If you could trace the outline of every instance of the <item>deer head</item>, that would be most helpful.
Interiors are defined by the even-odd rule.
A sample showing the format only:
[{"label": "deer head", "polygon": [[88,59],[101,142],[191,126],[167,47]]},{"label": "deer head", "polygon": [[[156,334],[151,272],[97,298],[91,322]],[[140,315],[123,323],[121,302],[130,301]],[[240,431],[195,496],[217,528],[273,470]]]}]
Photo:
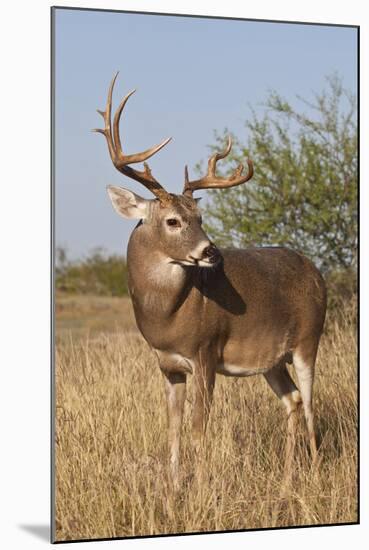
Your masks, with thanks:
[{"label": "deer head", "polygon": [[[153,243],[173,262],[184,265],[213,266],[219,262],[220,254],[215,246],[209,239],[202,228],[202,220],[197,199],[193,198],[193,192],[200,189],[233,187],[249,181],[253,174],[253,161],[248,160],[248,173],[243,175],[244,168],[241,163],[230,177],[224,178],[216,175],[216,162],[226,157],[231,152],[232,142],[230,136],[225,151],[216,153],[209,159],[207,175],[197,180],[189,181],[187,165],[185,169],[185,180],[183,192],[179,195],[168,193],[154,177],[146,161],[171,141],[171,137],[157,145],[140,153],[127,155],[123,153],[119,130],[119,124],[122,112],[129,98],[136,90],[129,92],[123,99],[117,109],[113,121],[113,129],[111,125],[112,95],[118,72],[110,84],[105,112],[98,110],[105,122],[105,128],[93,130],[103,134],[106,138],[111,159],[117,170],[145,186],[155,197],[155,199],[146,199],[127,189],[109,185],[107,189],[114,208],[122,217],[139,219],[149,227]],[[144,162],[144,171],[139,171],[129,165]]]}]

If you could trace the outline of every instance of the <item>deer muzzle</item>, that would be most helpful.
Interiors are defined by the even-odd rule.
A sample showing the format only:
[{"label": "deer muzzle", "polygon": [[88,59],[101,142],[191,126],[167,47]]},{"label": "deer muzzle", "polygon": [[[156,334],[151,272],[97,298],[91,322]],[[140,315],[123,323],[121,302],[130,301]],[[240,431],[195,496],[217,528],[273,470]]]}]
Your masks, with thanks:
[{"label": "deer muzzle", "polygon": [[221,255],[218,249],[215,245],[211,244],[204,249],[202,255],[202,259],[209,262],[211,264],[215,264],[219,262],[221,258]]}]

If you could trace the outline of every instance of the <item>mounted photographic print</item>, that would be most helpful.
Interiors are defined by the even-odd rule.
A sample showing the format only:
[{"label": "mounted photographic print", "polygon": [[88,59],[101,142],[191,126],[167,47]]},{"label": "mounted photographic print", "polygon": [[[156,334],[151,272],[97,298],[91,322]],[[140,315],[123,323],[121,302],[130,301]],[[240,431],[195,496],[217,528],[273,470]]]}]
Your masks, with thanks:
[{"label": "mounted photographic print", "polygon": [[52,398],[52,539],[58,542],[312,526],[358,523],[357,282],[358,153],[357,139],[358,27],[352,26],[62,8],[52,8],[54,343]]}]

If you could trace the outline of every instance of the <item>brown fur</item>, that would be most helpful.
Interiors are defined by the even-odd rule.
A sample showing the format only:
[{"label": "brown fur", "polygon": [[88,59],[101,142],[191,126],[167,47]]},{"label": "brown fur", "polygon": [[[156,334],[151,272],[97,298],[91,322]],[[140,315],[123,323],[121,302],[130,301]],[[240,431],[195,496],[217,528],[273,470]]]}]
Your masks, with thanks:
[{"label": "brown fur", "polygon": [[[198,447],[205,431],[211,403],[216,372],[233,375],[225,370],[229,364],[239,375],[265,374],[268,382],[275,382],[283,390],[274,390],[280,398],[286,397],[285,404],[291,404],[290,393],[297,389],[284,367],[297,351],[308,361],[307,370],[313,370],[318,345],[324,322],[326,307],[326,292],[323,278],[313,264],[301,254],[285,248],[275,247],[241,249],[220,249],[222,260],[215,267],[180,266],[164,268],[162,276],[151,276],[165,255],[180,259],[184,257],[184,249],[194,246],[197,241],[207,238],[201,229],[199,213],[193,200],[185,197],[175,197],[170,208],[188,224],[175,243],[170,243],[163,232],[162,221],[166,209],[156,208],[149,222],[139,224],[132,234],[128,248],[129,288],[138,327],[147,341],[156,351],[162,371],[172,392],[168,392],[169,446],[171,450],[173,482],[178,485],[178,461],[180,430],[178,415],[183,410],[186,376],[191,373],[197,379],[193,421],[193,436]],[[291,460],[294,438],[291,434],[288,442],[286,463]],[[288,432],[294,429],[294,420],[290,418]]]},{"label": "brown fur", "polygon": [[140,154],[124,155],[119,136],[119,120],[126,102],[133,92],[129,93],[120,104],[111,125],[112,94],[117,74],[110,84],[105,112],[100,111],[106,127],[96,130],[105,136],[113,164],[120,172],[142,184],[158,198],[148,201],[125,189],[109,186],[108,191],[115,209],[124,217],[142,219],[132,234],[128,248],[128,282],[137,324],[146,340],[155,350],[165,378],[168,406],[170,461],[173,484],[179,486],[179,464],[180,432],[185,396],[187,373],[193,373],[196,389],[193,420],[194,439],[199,443],[205,431],[211,403],[216,373],[241,376],[262,373],[274,391],[285,403],[289,415],[286,465],[293,454],[295,422],[291,415],[299,396],[285,366],[292,358],[299,381],[312,454],[316,455],[312,407],[312,389],[316,354],[325,316],[326,296],[324,281],[315,267],[300,254],[283,248],[261,248],[217,251],[201,228],[201,216],[192,194],[196,189],[233,187],[247,182],[253,176],[253,162],[248,160],[248,173],[243,175],[244,167],[240,164],[231,176],[224,178],[216,175],[216,163],[230,154],[232,143],[230,136],[225,151],[214,153],[209,160],[207,174],[198,180],[189,181],[187,167],[185,171],[185,187],[182,195],[169,194],[154,177],[146,162],[142,172],[128,165],[145,161],[167,144],[168,140]]}]

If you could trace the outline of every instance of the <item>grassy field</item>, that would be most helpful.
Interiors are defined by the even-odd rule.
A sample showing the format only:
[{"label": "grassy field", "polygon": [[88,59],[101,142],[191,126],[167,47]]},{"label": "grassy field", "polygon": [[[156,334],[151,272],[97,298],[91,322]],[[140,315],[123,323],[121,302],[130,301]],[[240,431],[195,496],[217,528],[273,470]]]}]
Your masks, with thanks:
[{"label": "grassy field", "polygon": [[241,379],[217,377],[214,400],[207,433],[205,456],[195,463],[189,427],[192,402],[190,377],[186,405],[182,454],[183,488],[176,498],[170,497],[166,475],[166,407],[162,377],[154,356],[136,328],[128,299],[57,296],[56,400],[56,540],[63,540],[189,532],[261,528],[276,526],[357,522],[357,381],[355,311],[354,304],[346,304],[339,316],[328,318],[318,357],[315,390],[316,421],[321,460],[318,468],[311,468],[306,446],[302,417],[291,490],[286,498],[281,496],[286,421],[284,408],[268,387],[262,376]]}]

